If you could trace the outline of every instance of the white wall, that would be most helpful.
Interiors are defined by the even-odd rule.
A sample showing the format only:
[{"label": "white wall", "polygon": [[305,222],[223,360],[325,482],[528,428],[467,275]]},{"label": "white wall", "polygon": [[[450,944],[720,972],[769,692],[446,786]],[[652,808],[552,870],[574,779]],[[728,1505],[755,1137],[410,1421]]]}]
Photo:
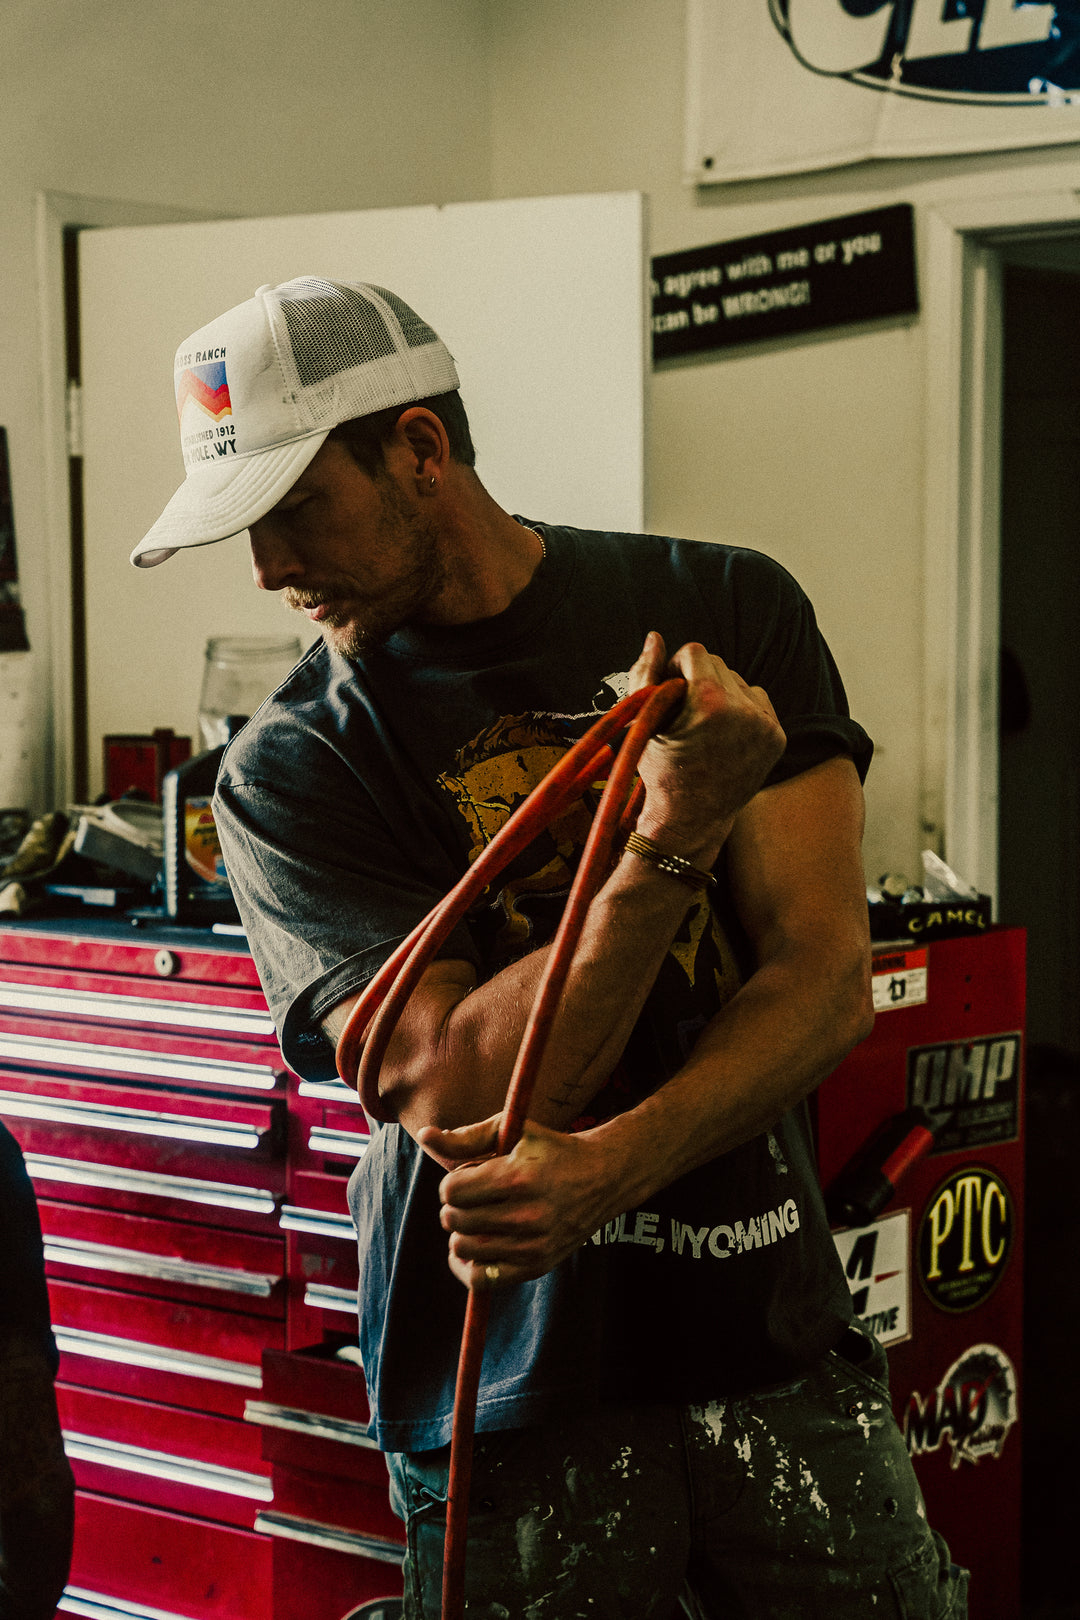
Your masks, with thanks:
[{"label": "white wall", "polygon": [[[647,453],[647,521],[653,529],[756,546],[788,565],[809,591],[844,675],[853,709],[875,738],[879,752],[868,783],[867,871],[916,870],[922,844],[923,644],[926,328],[918,319],[760,345],[725,355],[670,362],[653,374]],[[674,0],[491,0],[493,182],[496,195],[637,187],[649,196],[652,252],[664,253],[901,201],[939,201],[943,191],[963,199],[1044,164],[1080,164],[1077,148],[913,162],[876,163],[779,180],[697,189],[683,184],[684,4]]]},{"label": "white wall", "polygon": [[157,204],[198,217],[292,213],[481,198],[491,190],[485,15],[482,0],[319,0],[318,7],[298,7],[293,0],[184,0],[183,5],[135,5],[129,0],[4,0],[0,22],[0,423],[8,428],[21,585],[39,687],[32,800],[41,809],[51,796],[44,764],[54,697],[48,683],[55,602],[66,586],[49,554],[47,515],[50,502],[35,211],[41,191]]},{"label": "white wall", "polygon": [[[50,587],[44,546],[43,453],[33,235],[34,196],[40,189],[129,198],[207,213],[253,215],[507,196],[641,189],[648,195],[653,252],[665,252],[878,205],[947,191],[961,199],[1048,165],[1080,165],[1077,148],[859,166],[808,176],[696,190],[682,184],[684,0],[413,0],[323,0],[299,28],[290,0],[136,8],[124,0],[9,0],[0,12],[0,206],[5,225],[0,241],[0,418],[11,434],[18,542],[31,639],[40,650],[47,631]],[[917,320],[670,364],[652,378],[647,464],[651,528],[757,545],[789,565],[813,595],[858,713],[880,746],[869,784],[868,871],[917,867],[925,784],[922,780],[925,489],[931,469],[924,440],[926,322]]]}]

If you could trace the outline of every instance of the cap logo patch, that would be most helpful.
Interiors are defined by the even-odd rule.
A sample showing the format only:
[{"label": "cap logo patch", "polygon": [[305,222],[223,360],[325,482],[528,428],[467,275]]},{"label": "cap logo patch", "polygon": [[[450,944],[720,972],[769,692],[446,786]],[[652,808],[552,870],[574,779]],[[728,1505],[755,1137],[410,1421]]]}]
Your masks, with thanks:
[{"label": "cap logo patch", "polygon": [[189,399],[216,422],[233,413],[224,359],[191,365],[181,372],[177,379],[177,412],[181,417]]}]

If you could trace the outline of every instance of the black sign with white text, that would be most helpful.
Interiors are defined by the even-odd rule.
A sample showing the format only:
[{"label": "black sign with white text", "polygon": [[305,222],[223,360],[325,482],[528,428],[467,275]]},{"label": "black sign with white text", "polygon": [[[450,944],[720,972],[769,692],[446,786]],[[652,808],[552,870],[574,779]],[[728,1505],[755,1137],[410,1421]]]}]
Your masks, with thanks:
[{"label": "black sign with white text", "polygon": [[654,362],[678,356],[918,311],[912,206],[896,205],[749,238],[658,256],[652,260],[652,325]]},{"label": "black sign with white text", "polygon": [[933,1155],[1015,1140],[1019,1133],[1021,1036],[1012,1032],[968,1041],[955,1041],[909,1049],[907,1064],[907,1105],[924,1109],[930,1117],[934,1134]]}]

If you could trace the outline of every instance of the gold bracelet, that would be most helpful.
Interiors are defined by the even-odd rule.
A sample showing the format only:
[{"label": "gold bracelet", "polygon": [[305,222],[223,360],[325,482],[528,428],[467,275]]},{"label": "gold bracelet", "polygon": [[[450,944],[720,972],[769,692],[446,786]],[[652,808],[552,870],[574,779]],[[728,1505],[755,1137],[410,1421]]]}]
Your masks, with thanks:
[{"label": "gold bracelet", "polygon": [[653,841],[636,832],[630,833],[625,848],[658,870],[674,877],[698,893],[716,885],[716,880],[712,873],[697,867],[683,857],[661,850]]}]

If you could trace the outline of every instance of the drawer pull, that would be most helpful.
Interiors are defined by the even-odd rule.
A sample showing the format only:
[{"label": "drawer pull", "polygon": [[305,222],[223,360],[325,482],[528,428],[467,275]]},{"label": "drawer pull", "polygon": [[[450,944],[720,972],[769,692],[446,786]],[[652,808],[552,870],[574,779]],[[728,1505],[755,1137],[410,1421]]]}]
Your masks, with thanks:
[{"label": "drawer pull", "polygon": [[64,1431],[63,1436],[65,1453],[72,1459],[236,1496],[267,1502],[273,1501],[273,1487],[270,1478],[214,1464],[197,1461],[121,1442]]},{"label": "drawer pull", "polygon": [[405,1547],[382,1537],[369,1536],[286,1514],[273,1512],[258,1512],[254,1525],[255,1530],[275,1536],[325,1548],[352,1553],[382,1562],[400,1566],[405,1554]]},{"label": "drawer pull", "polygon": [[154,1278],[193,1286],[267,1298],[281,1278],[281,1274],[258,1273],[87,1241],[67,1239],[46,1234],[44,1242],[45,1260],[72,1266]]},{"label": "drawer pull", "polygon": [[353,1104],[360,1108],[359,1098],[354,1088],[340,1080],[322,1081],[301,1080],[297,1090],[300,1097],[328,1101],[339,1104]]},{"label": "drawer pull", "polygon": [[190,1620],[186,1616],[133,1602],[131,1599],[106,1596],[75,1586],[68,1586],[60,1598],[57,1613],[83,1617],[87,1620]]},{"label": "drawer pull", "polygon": [[305,1286],[304,1304],[311,1307],[346,1312],[355,1316],[358,1309],[356,1289],[347,1289],[324,1284],[310,1283]]},{"label": "drawer pull", "polygon": [[71,1102],[63,1099],[0,1090],[0,1115],[39,1120],[52,1123],[121,1131],[195,1143],[209,1143],[249,1150],[257,1148],[267,1132],[246,1124],[83,1101]]},{"label": "drawer pull", "polygon": [[141,1342],[82,1329],[54,1325],[53,1332],[59,1350],[64,1353],[222,1382],[238,1386],[262,1389],[261,1366]]},{"label": "drawer pull", "polygon": [[186,1028],[244,1034],[254,1038],[272,1036],[276,1029],[267,1010],[225,1007],[192,1002],[159,1000],[133,996],[110,995],[99,992],[54,989],[0,981],[0,1006],[14,1010],[89,1017],[110,1021],[150,1023],[175,1028]]},{"label": "drawer pull", "polygon": [[317,1126],[309,1130],[308,1145],[313,1152],[358,1159],[366,1152],[370,1142],[369,1135]]},{"label": "drawer pull", "polygon": [[375,1441],[370,1438],[368,1426],[360,1422],[254,1400],[246,1400],[244,1416],[248,1422],[371,1449],[379,1449]]},{"label": "drawer pull", "polygon": [[282,1230],[311,1233],[319,1236],[356,1241],[356,1231],[351,1218],[348,1214],[341,1214],[285,1204],[281,1208],[279,1223]]},{"label": "drawer pull", "polygon": [[24,1157],[28,1172],[35,1179],[178,1199],[223,1208],[242,1210],[251,1213],[272,1214],[277,1206],[276,1196],[267,1190],[160,1174],[50,1156],[26,1153]]},{"label": "drawer pull", "polygon": [[113,1047],[33,1036],[0,1035],[0,1057],[19,1061],[161,1078],[181,1082],[264,1090],[274,1089],[278,1075],[273,1069],[257,1064],[208,1059],[187,1058],[123,1047]]}]

